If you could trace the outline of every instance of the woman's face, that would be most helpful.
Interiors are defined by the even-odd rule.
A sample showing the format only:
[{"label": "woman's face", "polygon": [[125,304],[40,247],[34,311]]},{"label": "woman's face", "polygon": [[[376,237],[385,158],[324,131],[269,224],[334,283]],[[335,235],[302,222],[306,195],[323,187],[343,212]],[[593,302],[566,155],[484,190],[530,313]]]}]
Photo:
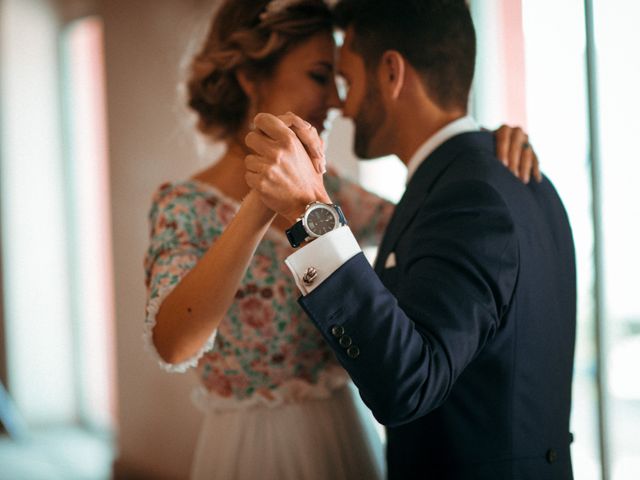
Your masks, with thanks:
[{"label": "woman's face", "polygon": [[324,129],[324,125],[327,115],[328,109],[341,107],[336,87],[334,76],[334,44],[332,35],[328,33],[318,33],[293,48],[280,60],[271,77],[259,81],[257,85],[257,112],[265,112],[280,115],[290,111],[309,122],[320,132]]}]

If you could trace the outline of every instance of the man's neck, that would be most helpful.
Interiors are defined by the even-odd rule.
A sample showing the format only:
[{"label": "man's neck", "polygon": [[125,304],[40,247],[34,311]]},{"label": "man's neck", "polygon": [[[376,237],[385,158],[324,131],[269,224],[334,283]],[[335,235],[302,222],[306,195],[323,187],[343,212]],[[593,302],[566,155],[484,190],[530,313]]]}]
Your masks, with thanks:
[{"label": "man's neck", "polygon": [[398,138],[396,154],[406,166],[419,148],[436,133],[450,123],[467,115],[464,111],[448,112],[440,112],[434,116],[428,112],[422,111],[410,115],[404,116],[402,121],[398,123]]}]

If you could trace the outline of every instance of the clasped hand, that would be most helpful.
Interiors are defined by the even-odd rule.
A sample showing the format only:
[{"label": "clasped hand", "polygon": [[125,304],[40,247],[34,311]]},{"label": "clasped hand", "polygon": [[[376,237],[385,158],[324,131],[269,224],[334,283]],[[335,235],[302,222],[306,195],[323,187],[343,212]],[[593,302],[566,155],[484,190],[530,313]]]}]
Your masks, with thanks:
[{"label": "clasped hand", "polygon": [[255,129],[245,137],[245,143],[255,153],[245,156],[246,173],[245,178],[248,185],[259,194],[262,201],[268,208],[288,219],[292,223],[302,214],[309,203],[316,201],[330,203],[330,199],[324,187],[322,175],[326,170],[326,164],[322,141],[314,127],[291,112],[278,116],[266,113],[260,113],[254,118]]}]

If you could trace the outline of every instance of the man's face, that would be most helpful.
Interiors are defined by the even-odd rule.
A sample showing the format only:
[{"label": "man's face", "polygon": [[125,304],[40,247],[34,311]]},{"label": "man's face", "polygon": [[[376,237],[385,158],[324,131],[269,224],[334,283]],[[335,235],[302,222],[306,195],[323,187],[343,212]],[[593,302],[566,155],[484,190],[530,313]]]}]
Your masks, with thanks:
[{"label": "man's face", "polygon": [[367,71],[362,57],[351,49],[353,34],[352,29],[348,29],[345,36],[344,44],[340,51],[338,67],[339,72],[344,78],[348,87],[348,92],[343,105],[343,115],[353,120],[355,128],[354,149],[356,155],[362,159],[376,158],[384,154],[378,144],[380,139],[378,134],[386,118],[386,112],[382,100],[376,76],[372,73]]}]

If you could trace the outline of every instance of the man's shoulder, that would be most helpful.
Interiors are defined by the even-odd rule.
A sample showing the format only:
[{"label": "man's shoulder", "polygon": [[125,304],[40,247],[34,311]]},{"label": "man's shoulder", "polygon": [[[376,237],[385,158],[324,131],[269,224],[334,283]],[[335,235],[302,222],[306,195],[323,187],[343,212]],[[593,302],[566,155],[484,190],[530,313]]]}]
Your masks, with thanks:
[{"label": "man's shoulder", "polygon": [[457,139],[459,147],[450,159],[449,166],[443,173],[443,180],[456,181],[475,181],[486,182],[498,187],[502,182],[511,183],[520,181],[498,160],[495,152],[494,141],[492,135],[484,132],[477,132],[473,134],[465,134],[466,138]]},{"label": "man's shoulder", "polygon": [[450,138],[442,146],[451,150],[451,155],[456,155],[463,152],[467,154],[475,154],[483,156],[491,156],[495,157],[496,152],[495,145],[495,138],[492,132],[480,130],[461,133]]},{"label": "man's shoulder", "polygon": [[464,178],[478,178],[494,172],[496,166],[504,168],[496,156],[494,135],[490,132],[484,131],[473,131],[459,134],[449,139],[436,149],[426,163],[440,163],[445,167],[442,172],[446,177],[457,176]]},{"label": "man's shoulder", "polygon": [[495,159],[495,150],[493,137],[490,133],[481,131],[475,131],[458,134],[450,138],[436,148],[422,163],[416,170],[408,184],[407,191],[428,192],[442,182],[443,178],[447,179],[458,176],[467,177],[471,173],[476,171],[480,165],[472,165],[472,169],[468,170],[468,163],[480,160],[484,162],[489,159]]},{"label": "man's shoulder", "polygon": [[495,151],[495,138],[493,132],[486,130],[476,130],[472,131],[469,131],[456,135],[447,141],[451,142],[464,144],[470,148],[482,149],[484,150]]}]

